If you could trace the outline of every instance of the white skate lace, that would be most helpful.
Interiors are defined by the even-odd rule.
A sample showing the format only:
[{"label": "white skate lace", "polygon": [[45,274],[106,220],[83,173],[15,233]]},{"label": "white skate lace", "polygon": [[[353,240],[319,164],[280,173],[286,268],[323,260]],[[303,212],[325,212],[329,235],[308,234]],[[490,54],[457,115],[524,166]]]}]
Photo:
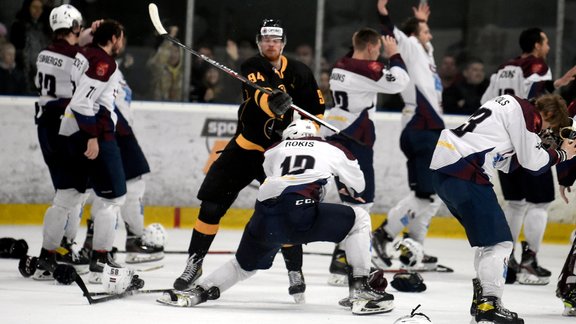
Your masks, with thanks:
[{"label": "white skate lace", "polygon": [[182,279],[186,281],[190,281],[196,274],[199,268],[200,260],[196,260],[194,259],[195,255],[191,255],[188,260],[186,267],[183,273],[180,277]]}]

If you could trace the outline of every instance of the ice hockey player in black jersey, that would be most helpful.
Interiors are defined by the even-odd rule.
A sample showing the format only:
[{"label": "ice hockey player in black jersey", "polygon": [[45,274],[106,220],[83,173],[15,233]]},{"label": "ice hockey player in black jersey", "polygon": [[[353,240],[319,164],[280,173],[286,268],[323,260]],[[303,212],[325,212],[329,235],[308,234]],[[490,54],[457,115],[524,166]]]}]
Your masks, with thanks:
[{"label": "ice hockey player in black jersey", "polygon": [[[289,109],[292,103],[302,107],[315,116],[322,117],[325,109],[324,100],[312,72],[305,64],[288,58],[282,54],[286,41],[286,33],[279,20],[264,19],[255,38],[260,52],[242,63],[240,73],[250,81],[273,92],[269,95],[244,84],[243,89],[243,101],[238,110],[238,123],[237,132],[210,168],[199,190],[197,197],[202,201],[198,218],[195,224],[188,251],[189,255],[185,269],[181,276],[174,281],[174,288],[178,290],[188,289],[202,274],[202,263],[218,231],[220,220],[235,200],[239,192],[254,180],[263,181],[265,176],[262,167],[264,157],[263,152],[273,144],[281,139],[281,133],[292,120],[293,114]],[[281,249],[290,275],[290,294],[302,294],[305,288],[304,279],[301,272],[302,254],[300,245]]]}]

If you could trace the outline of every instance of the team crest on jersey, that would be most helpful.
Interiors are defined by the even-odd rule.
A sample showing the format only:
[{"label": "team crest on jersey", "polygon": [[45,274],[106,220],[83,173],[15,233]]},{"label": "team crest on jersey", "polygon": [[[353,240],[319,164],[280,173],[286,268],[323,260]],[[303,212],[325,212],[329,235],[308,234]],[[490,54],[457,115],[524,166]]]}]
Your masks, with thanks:
[{"label": "team crest on jersey", "polygon": [[96,71],[96,75],[100,76],[101,77],[107,74],[109,68],[109,64],[101,62],[97,64]]},{"label": "team crest on jersey", "polygon": [[531,66],[532,72],[533,73],[537,73],[542,70],[542,64],[540,63],[536,63]]}]

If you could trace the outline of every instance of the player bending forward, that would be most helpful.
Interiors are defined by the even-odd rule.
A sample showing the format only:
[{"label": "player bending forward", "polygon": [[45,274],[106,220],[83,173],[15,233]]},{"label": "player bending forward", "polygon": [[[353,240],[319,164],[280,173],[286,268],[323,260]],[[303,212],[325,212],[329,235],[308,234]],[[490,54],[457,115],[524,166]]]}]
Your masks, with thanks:
[{"label": "player bending forward", "polygon": [[214,299],[219,298],[220,294],[238,282],[254,275],[258,269],[270,269],[275,256],[284,244],[304,244],[317,241],[342,242],[348,253],[348,262],[352,267],[352,278],[349,282],[350,294],[341,304],[352,308],[353,314],[372,314],[392,311],[394,297],[386,292],[372,288],[368,283],[370,267],[370,217],[364,209],[337,204],[322,203],[325,185],[330,177],[337,176],[352,197],[359,197],[365,186],[364,178],[357,161],[346,150],[317,137],[317,130],[313,122],[306,120],[295,120],[283,132],[283,141],[266,151],[263,165],[267,178],[260,187],[254,213],[246,227],[235,257],[202,280],[195,288],[186,292],[172,291],[159,298],[158,302],[174,306],[189,307]]},{"label": "player bending forward", "polygon": [[473,279],[473,301],[470,314],[480,323],[501,323],[520,324],[525,322],[517,314],[504,308],[501,304],[508,261],[513,245],[513,239],[503,211],[499,204],[490,179],[496,170],[508,172],[519,166],[535,174],[544,172],[557,163],[570,159],[576,154],[575,143],[571,140],[564,140],[560,148],[548,147],[538,135],[547,134],[547,130],[551,130],[554,134],[558,134],[559,129],[571,124],[564,101],[558,95],[546,95],[539,97],[533,105],[526,100],[514,96],[504,95],[495,98],[485,103],[462,125],[457,128],[442,131],[435,150],[430,167],[433,171],[433,180],[435,189],[448,208],[464,227],[471,246],[477,247],[474,262],[477,278]]}]

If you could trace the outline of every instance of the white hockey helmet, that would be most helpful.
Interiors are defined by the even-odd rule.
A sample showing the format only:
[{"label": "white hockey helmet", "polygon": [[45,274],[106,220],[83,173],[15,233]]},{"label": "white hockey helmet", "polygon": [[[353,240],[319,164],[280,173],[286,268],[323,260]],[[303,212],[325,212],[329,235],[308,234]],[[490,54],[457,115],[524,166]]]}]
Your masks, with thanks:
[{"label": "white hockey helmet", "polygon": [[57,7],[52,10],[50,14],[50,26],[53,31],[60,29],[66,29],[78,27],[82,26],[83,20],[81,13],[74,7],[70,5],[66,4]]},{"label": "white hockey helmet", "polygon": [[123,267],[119,268],[111,266],[108,264],[106,264],[103,269],[102,280],[104,291],[110,294],[120,294],[126,291],[130,285],[132,281],[132,277],[134,276],[134,271]]},{"label": "white hockey helmet", "polygon": [[402,264],[409,267],[414,267],[422,261],[424,254],[422,245],[418,242],[411,238],[404,238],[398,242],[396,247],[400,254],[399,258]]},{"label": "white hockey helmet", "polygon": [[164,247],[166,240],[167,236],[166,232],[164,228],[161,224],[157,223],[152,223],[145,228],[143,234],[142,239],[143,243],[150,246],[159,247]]},{"label": "white hockey helmet", "polygon": [[283,140],[292,139],[296,139],[306,137],[311,137],[318,136],[318,130],[315,124],[311,120],[303,119],[298,119],[291,122],[283,132],[282,137]]}]

